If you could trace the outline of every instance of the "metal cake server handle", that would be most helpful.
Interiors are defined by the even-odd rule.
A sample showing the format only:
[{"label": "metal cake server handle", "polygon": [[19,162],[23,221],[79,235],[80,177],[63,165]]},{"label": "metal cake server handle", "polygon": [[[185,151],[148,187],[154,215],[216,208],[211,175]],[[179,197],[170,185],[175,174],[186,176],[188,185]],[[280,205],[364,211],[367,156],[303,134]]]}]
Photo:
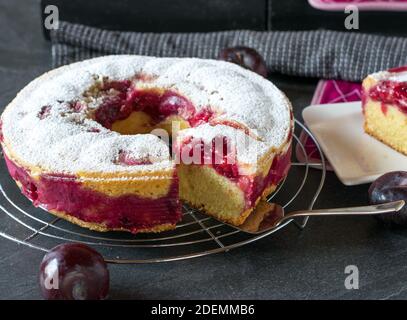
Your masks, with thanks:
[{"label": "metal cake server handle", "polygon": [[273,203],[261,202],[253,213],[246,220],[241,226],[231,226],[241,231],[252,234],[257,234],[265,232],[275,228],[285,221],[296,217],[315,216],[336,216],[359,215],[371,215],[397,212],[402,209],[405,204],[404,200],[397,201],[381,204],[365,206],[341,208],[294,211],[284,215],[284,208],[277,204]]}]

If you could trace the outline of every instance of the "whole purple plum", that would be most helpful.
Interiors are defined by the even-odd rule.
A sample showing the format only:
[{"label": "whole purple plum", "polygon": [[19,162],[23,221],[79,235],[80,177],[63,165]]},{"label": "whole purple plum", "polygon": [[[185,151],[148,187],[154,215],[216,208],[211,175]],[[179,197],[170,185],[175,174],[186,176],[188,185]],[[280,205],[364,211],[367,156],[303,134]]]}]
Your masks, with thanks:
[{"label": "whole purple plum", "polygon": [[[405,200],[407,204],[407,171],[393,171],[385,174],[381,176],[371,184],[368,192],[369,196],[369,200],[371,204],[378,204],[400,200]],[[407,225],[407,205],[405,205],[399,212],[377,215],[378,218],[387,224]]]},{"label": "whole purple plum", "polygon": [[248,69],[259,74],[264,77],[267,77],[267,67],[265,62],[263,58],[255,49],[243,46],[237,46],[235,47],[229,47],[222,50],[219,55],[218,59],[234,63],[239,65],[244,68]]}]

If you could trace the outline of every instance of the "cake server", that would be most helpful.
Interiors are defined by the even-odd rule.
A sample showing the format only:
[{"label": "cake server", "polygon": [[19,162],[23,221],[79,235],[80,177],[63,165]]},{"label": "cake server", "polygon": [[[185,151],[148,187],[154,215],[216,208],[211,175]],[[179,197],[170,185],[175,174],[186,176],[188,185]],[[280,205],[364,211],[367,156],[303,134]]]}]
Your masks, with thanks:
[{"label": "cake server", "polygon": [[284,208],[276,203],[260,202],[256,209],[246,220],[243,224],[237,227],[231,225],[232,227],[244,232],[252,234],[259,234],[275,228],[285,221],[296,217],[317,216],[337,216],[360,215],[372,215],[399,212],[405,204],[404,200],[400,200],[381,204],[364,206],[326,209],[310,210],[304,210],[296,211],[284,214]]}]

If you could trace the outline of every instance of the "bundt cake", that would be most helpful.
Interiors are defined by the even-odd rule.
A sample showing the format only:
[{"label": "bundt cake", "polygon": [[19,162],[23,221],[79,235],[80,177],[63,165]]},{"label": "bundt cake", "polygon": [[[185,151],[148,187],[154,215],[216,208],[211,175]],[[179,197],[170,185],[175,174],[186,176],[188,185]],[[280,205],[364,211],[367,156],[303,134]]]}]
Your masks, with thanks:
[{"label": "bundt cake", "polygon": [[180,200],[188,203],[221,220],[236,225],[242,224],[261,198],[270,194],[287,174],[290,166],[293,119],[290,102],[271,82],[256,74],[228,62],[187,58],[162,58],[126,55],[95,58],[55,69],[41,76],[27,85],[7,107],[1,117],[0,139],[9,172],[22,191],[33,203],[60,217],[87,228],[100,231],[123,230],[134,232],[157,232],[173,228],[181,218]]},{"label": "bundt cake", "polygon": [[363,80],[362,101],[363,112],[365,121],[364,126],[365,132],[407,156],[407,66],[376,73],[370,75]]}]

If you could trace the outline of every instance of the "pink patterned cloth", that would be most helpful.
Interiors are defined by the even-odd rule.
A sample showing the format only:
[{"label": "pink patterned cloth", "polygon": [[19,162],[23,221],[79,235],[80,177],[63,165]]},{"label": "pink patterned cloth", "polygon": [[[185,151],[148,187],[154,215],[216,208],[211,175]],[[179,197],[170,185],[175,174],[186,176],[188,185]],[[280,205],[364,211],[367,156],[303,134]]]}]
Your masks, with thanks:
[{"label": "pink patterned cloth", "polygon": [[[311,104],[313,105],[320,104],[328,104],[345,102],[360,101],[361,99],[361,83],[350,82],[339,80],[320,80],[315,91]],[[305,148],[309,162],[320,163],[321,159],[317,148],[313,141],[305,132],[301,132],[300,139]],[[297,144],[296,151],[296,156],[299,162],[305,162],[306,159],[301,148]],[[327,169],[332,171],[332,167],[327,162]]]},{"label": "pink patterned cloth", "polygon": [[357,6],[361,10],[375,10],[398,11],[407,11],[407,0],[308,0],[311,6],[321,10],[327,10],[331,11],[344,10],[345,7],[352,4]]}]

